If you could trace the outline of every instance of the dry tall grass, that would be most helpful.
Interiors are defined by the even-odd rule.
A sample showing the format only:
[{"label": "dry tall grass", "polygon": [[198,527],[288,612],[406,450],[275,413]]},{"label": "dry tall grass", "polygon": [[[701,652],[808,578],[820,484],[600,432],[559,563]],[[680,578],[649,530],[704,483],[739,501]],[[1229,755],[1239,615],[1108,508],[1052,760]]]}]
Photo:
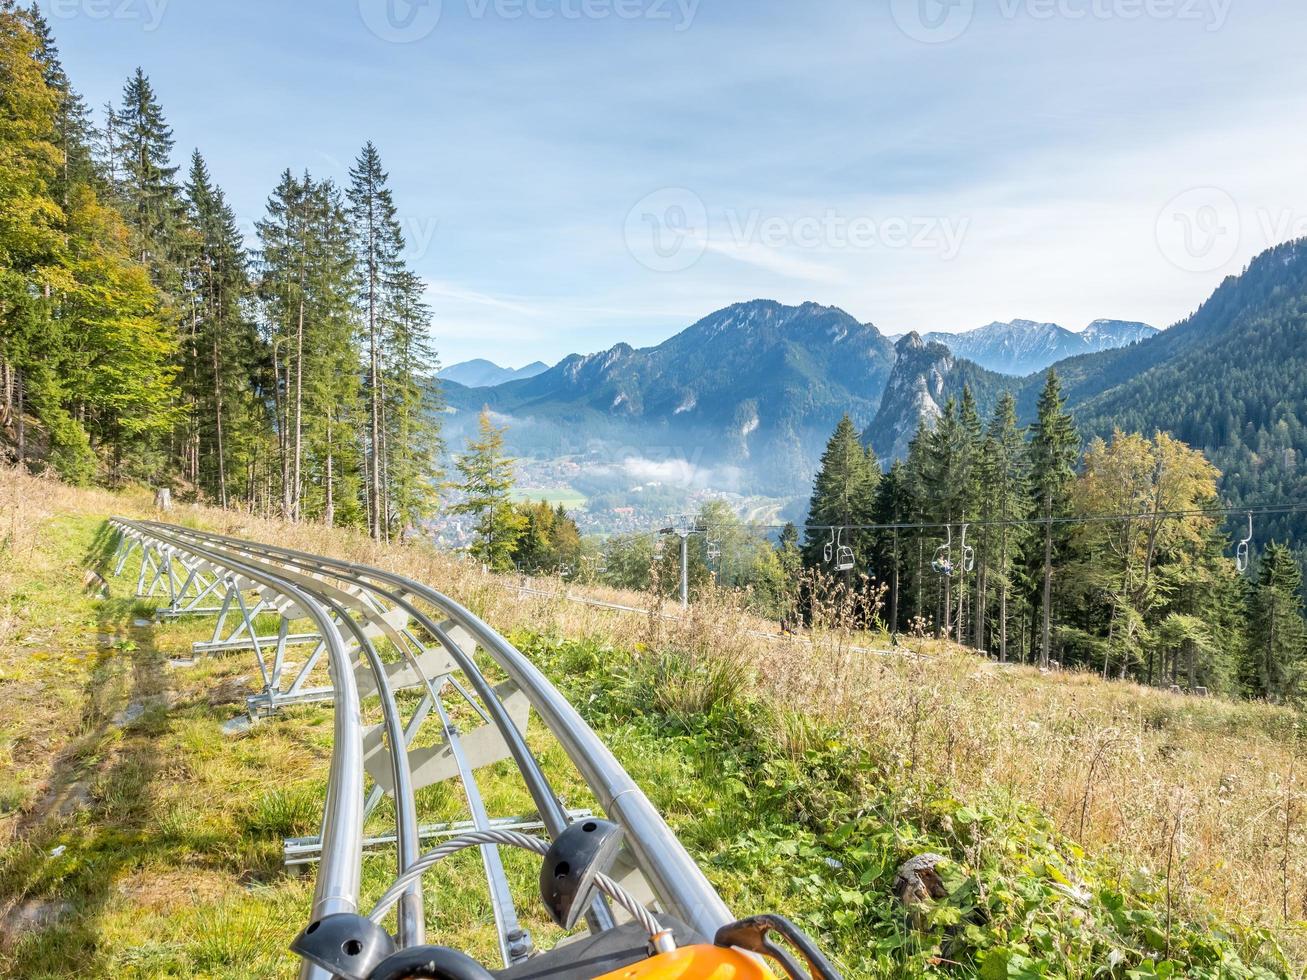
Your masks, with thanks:
[{"label": "dry tall grass", "polygon": [[[963,801],[1007,795],[1040,808],[1088,852],[1113,856],[1127,866],[1171,873],[1170,888],[1180,906],[1206,903],[1229,920],[1275,926],[1302,958],[1307,951],[1307,808],[1304,718],[1288,708],[1182,696],[1087,675],[999,666],[953,647],[915,640],[905,655],[868,653],[866,646],[884,647],[884,640],[832,629],[806,639],[764,638],[774,625],[751,618],[721,596],[695,606],[686,617],[644,596],[537,581],[531,584],[548,595],[522,595],[517,580],[484,575],[477,566],[422,546],[380,546],[359,534],[313,525],[294,526],[201,507],[180,506],[168,520],[377,565],[426,582],[466,604],[503,633],[520,628],[550,635],[597,638],[648,656],[679,657],[691,665],[699,687],[667,692],[689,703],[721,696],[732,685],[746,685],[799,718],[838,727],[867,746],[893,779],[942,786]],[[0,644],[6,643],[5,565],[30,551],[43,515],[60,511],[151,515],[147,498],[73,489],[0,470]],[[569,602],[568,593],[644,607],[645,617]],[[780,731],[779,739],[802,738],[802,732]]]}]

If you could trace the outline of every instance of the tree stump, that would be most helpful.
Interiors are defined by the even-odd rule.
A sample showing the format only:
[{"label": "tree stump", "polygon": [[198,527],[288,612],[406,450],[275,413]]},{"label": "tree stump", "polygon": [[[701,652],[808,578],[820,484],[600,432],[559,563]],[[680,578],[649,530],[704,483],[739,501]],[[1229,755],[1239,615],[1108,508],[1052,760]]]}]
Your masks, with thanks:
[{"label": "tree stump", "polygon": [[154,505],[157,510],[166,512],[171,511],[172,507],[171,490],[167,487],[160,487],[156,489],[154,499]]}]

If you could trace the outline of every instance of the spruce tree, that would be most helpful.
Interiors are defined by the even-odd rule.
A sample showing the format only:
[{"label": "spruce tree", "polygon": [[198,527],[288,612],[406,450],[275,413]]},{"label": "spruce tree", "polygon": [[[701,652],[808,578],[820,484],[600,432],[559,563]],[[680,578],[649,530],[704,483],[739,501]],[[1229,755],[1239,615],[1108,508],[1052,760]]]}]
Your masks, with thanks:
[{"label": "spruce tree", "polygon": [[260,354],[246,306],[250,295],[248,261],[234,215],[221,189],[214,184],[199,150],[193,153],[185,194],[190,235],[186,255],[185,288],[192,355],[187,369],[192,386],[193,427],[199,446],[195,475],[199,484],[224,508],[228,503],[236,459],[248,459],[247,444],[260,438],[260,414],[251,403],[256,396]]},{"label": "spruce tree", "polygon": [[177,247],[184,208],[177,179],[178,167],[170,162],[175,139],[148,77],[138,68],[124,86],[121,105],[113,113],[112,121],[115,140],[112,148],[120,175],[117,191],[126,216],[134,231],[139,260],[150,268],[152,281],[167,295],[174,293],[177,285]]},{"label": "spruce tree", "polygon": [[1008,613],[1014,579],[1018,565],[1016,558],[1022,550],[1028,536],[1024,526],[1013,523],[1025,519],[1029,512],[1029,495],[1026,448],[1023,432],[1018,424],[1015,398],[1008,391],[1001,396],[986,430],[981,471],[983,520],[997,523],[982,531],[987,586],[991,577],[997,590],[998,610],[997,636],[1000,662],[1008,661]]},{"label": "spruce tree", "polygon": [[504,449],[504,428],[495,427],[486,408],[480,413],[478,437],[468,440],[466,451],[458,457],[456,464],[460,479],[453,487],[461,497],[450,509],[450,513],[469,515],[475,519],[475,539],[468,550],[474,558],[495,570],[510,570],[519,539],[527,524],[521,514],[510,502],[510,493],[514,484],[514,461],[506,456]]},{"label": "spruce tree", "polygon": [[301,430],[300,421],[303,337],[308,291],[307,286],[311,179],[307,176],[301,181],[285,170],[267,203],[267,216],[256,224],[260,245],[260,269],[258,290],[264,327],[263,337],[271,358],[272,376],[271,388],[278,452],[281,517],[289,519],[294,515],[295,488],[298,478],[295,462],[300,454]]},{"label": "spruce tree", "polygon": [[1245,679],[1254,696],[1282,702],[1302,697],[1307,679],[1307,626],[1304,622],[1302,598],[1303,574],[1288,547],[1272,541],[1267,547],[1262,557],[1260,574],[1251,594],[1248,641],[1245,657]]},{"label": "spruce tree", "polygon": [[808,529],[803,553],[805,565],[811,568],[823,567],[830,572],[825,553],[833,541],[850,546],[863,561],[867,558],[869,537],[862,531],[840,530],[870,523],[879,473],[879,466],[873,453],[862,445],[857,429],[847,415],[842,418],[828,442],[816,477],[808,511]]},{"label": "spruce tree", "polygon": [[960,601],[964,593],[963,530],[974,518],[976,507],[976,458],[979,452],[972,442],[978,423],[971,418],[964,419],[955,401],[949,398],[933,430],[927,435],[924,448],[924,467],[919,484],[922,494],[923,516],[926,522],[943,525],[948,529],[936,535],[937,545],[949,545],[953,574],[942,576],[942,605],[936,618],[936,634],[951,636],[955,625],[961,630],[960,608],[955,619],[955,600]]},{"label": "spruce tree", "polygon": [[257,224],[262,248],[260,292],[273,371],[273,396],[281,463],[282,513],[291,520],[315,515],[330,522],[351,524],[367,514],[361,498],[359,399],[359,357],[354,320],[355,262],[343,199],[332,181],[315,181],[308,173],[300,180],[285,172],[268,203],[268,217]]},{"label": "spruce tree", "polygon": [[365,395],[368,404],[367,475],[368,527],[373,537],[379,540],[389,536],[389,527],[384,479],[384,443],[386,399],[383,354],[387,329],[387,315],[392,307],[391,295],[402,267],[403,239],[388,181],[376,148],[370,140],[363,148],[349,173],[350,183],[347,191],[358,278],[358,304],[362,319],[367,357]]},{"label": "spruce tree", "polygon": [[389,309],[388,326],[382,349],[382,373],[385,383],[385,426],[382,431],[383,497],[387,504],[387,528],[402,538],[436,509],[441,475],[440,460],[443,450],[440,421],[442,404],[436,375],[440,365],[430,340],[431,312],[424,299],[425,287],[419,276],[403,269],[396,276]]},{"label": "spruce tree", "polygon": [[1051,658],[1051,612],[1053,589],[1053,566],[1055,535],[1054,519],[1065,514],[1069,501],[1068,489],[1075,475],[1074,469],[1079,449],[1079,438],[1070,415],[1066,412],[1059,379],[1055,371],[1050,369],[1038,402],[1036,422],[1031,426],[1030,460],[1031,485],[1036,497],[1038,517],[1044,522],[1043,535],[1040,666],[1047,669]]},{"label": "spruce tree", "polygon": [[16,8],[15,12],[26,24],[38,44],[34,56],[43,69],[47,85],[57,94],[58,104],[55,118],[54,141],[59,152],[58,173],[53,183],[54,195],[63,207],[68,206],[72,189],[78,185],[94,185],[97,179],[92,151],[95,134],[89,111],[84,99],[73,87],[64,69],[48,22],[40,9],[34,5],[28,9]]}]

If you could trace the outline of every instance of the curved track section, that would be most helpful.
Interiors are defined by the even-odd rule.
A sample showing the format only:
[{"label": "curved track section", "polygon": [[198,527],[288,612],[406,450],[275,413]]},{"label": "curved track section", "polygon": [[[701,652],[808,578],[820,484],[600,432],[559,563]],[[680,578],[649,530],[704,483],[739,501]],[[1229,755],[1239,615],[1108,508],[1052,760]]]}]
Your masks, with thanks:
[{"label": "curved track section", "polygon": [[[649,905],[671,914],[703,936],[711,936],[734,917],[646,796],[574,708],[521,652],[460,603],[423,584],[375,567],[167,524],[113,518],[119,537],[113,572],[120,575],[138,555],[137,594],[162,600],[161,617],[205,616],[215,620],[212,638],[194,646],[201,653],[251,652],[258,665],[263,690],[247,702],[252,717],[269,715],[290,704],[333,703],[334,737],[321,835],[286,841],[287,864],[319,863],[314,902],[305,923],[334,912],[358,912],[361,863],[365,854],[394,847],[396,879],[419,859],[423,842],[468,831],[543,829],[554,838],[573,820],[590,812],[565,810],[525,736],[532,711],[560,745],[609,818],[626,829],[625,847],[612,876]],[[532,940],[520,924],[497,848],[488,844],[480,850],[505,968],[521,963],[532,953]],[[493,818],[487,811],[476,777],[477,769],[511,758],[535,806],[536,813]],[[457,824],[421,824],[415,794],[424,787],[455,778],[460,783],[471,819]],[[425,942],[421,880],[409,884],[397,907],[396,942],[402,948]],[[394,801],[394,833],[366,838],[365,821],[386,795]],[[592,934],[614,927],[614,912],[597,901],[586,918]],[[466,703],[481,724],[460,730],[450,715]],[[496,683],[477,665],[488,661],[506,678]],[[306,964],[300,976],[325,979],[327,972]],[[437,740],[417,738],[426,725],[436,728]],[[364,706],[381,722],[365,725]]]}]

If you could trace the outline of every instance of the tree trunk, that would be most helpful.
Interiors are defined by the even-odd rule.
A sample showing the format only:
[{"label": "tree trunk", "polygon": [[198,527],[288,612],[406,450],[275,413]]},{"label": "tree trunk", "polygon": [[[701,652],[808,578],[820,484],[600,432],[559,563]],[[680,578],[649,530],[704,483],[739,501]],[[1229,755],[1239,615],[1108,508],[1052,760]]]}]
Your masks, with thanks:
[{"label": "tree trunk", "polygon": [[326,439],[325,505],[324,522],[328,527],[334,526],[334,456],[332,438],[333,433],[330,413],[327,418]]},{"label": "tree trunk", "polygon": [[272,348],[274,375],[273,393],[274,397],[274,409],[278,422],[278,442],[281,476],[282,517],[289,521],[291,515],[289,433],[289,363],[286,367],[286,379],[283,383],[279,362],[277,341],[273,341]]},{"label": "tree trunk", "polygon": [[296,339],[295,414],[294,441],[294,451],[291,518],[298,522],[301,516],[302,490],[302,401],[304,318],[305,312],[302,294],[298,306],[298,317]]},{"label": "tree trunk", "polygon": [[[1050,515],[1046,522],[1043,574],[1041,642],[1040,653],[1040,667],[1048,669],[1050,661],[1051,635],[1052,548],[1052,524]],[[1051,500],[1046,498],[1046,514],[1051,514]]]},{"label": "tree trunk", "polygon": [[370,413],[371,442],[368,463],[368,520],[370,533],[374,540],[381,540],[380,424],[379,395],[379,360],[375,305],[376,277],[375,263],[369,256],[369,267],[368,306],[370,359],[369,363]]},{"label": "tree trunk", "polygon": [[[945,639],[950,639],[952,634],[952,577],[947,575],[944,579],[944,595],[942,619],[942,634]],[[937,637],[941,628],[937,626]]]},{"label": "tree trunk", "polygon": [[899,628],[899,598],[900,578],[898,533],[895,529],[893,543],[894,552],[893,559],[893,573],[891,597],[891,634],[897,635]]},{"label": "tree trunk", "polygon": [[212,356],[214,377],[215,425],[220,506],[225,510],[228,506],[228,500],[225,465],[225,453],[223,423],[223,414],[221,349],[218,325],[215,319],[212,346]]},{"label": "tree trunk", "polygon": [[1000,663],[1006,663],[1008,659],[1008,652],[1007,648],[1008,640],[1007,611],[1008,595],[1010,584],[1008,580],[1009,572],[1007,549],[1007,528],[1005,524],[1001,530],[1001,569],[1003,577],[999,594],[1000,608],[999,612],[1000,646]]},{"label": "tree trunk", "polygon": [[965,645],[965,623],[966,597],[966,570],[962,558],[959,562],[959,579],[957,593],[956,630],[956,642],[960,645]]},{"label": "tree trunk", "polygon": [[389,543],[390,539],[390,505],[391,495],[389,458],[390,454],[386,415],[385,394],[385,379],[383,371],[380,376],[379,409],[380,418],[379,425],[381,441],[380,461],[381,465],[380,494],[378,507],[382,540]]},{"label": "tree trunk", "polygon": [[13,398],[14,394],[13,375],[14,370],[8,360],[0,355],[0,389],[3,389],[3,406],[0,410],[0,427],[8,427],[12,421],[13,413]]},{"label": "tree trunk", "polygon": [[17,420],[17,446],[18,464],[20,468],[25,467],[27,455],[26,450],[25,403],[25,379],[21,371],[15,367],[16,406]]}]

